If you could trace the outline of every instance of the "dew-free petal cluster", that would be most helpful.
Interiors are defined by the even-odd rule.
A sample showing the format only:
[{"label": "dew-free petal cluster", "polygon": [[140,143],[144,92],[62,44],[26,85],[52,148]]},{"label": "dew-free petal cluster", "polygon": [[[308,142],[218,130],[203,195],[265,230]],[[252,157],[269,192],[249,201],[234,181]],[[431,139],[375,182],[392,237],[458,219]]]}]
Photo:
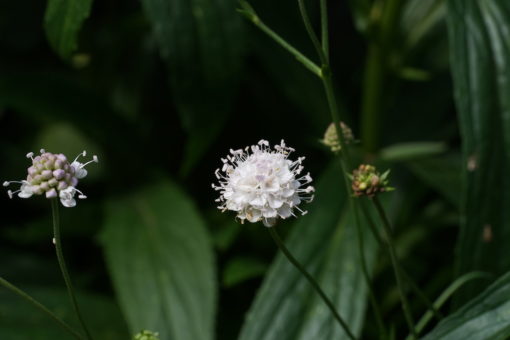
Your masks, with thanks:
[{"label": "dew-free petal cluster", "polygon": [[15,191],[8,190],[8,194],[11,199],[16,194],[21,198],[28,198],[34,195],[44,195],[48,198],[59,198],[62,204],[66,207],[73,207],[76,205],[75,194],[78,193],[78,198],[83,199],[87,197],[79,190],[76,187],[80,179],[84,178],[87,174],[85,166],[93,162],[98,162],[98,158],[94,154],[93,159],[85,163],[78,162],[79,157],[86,156],[85,150],[79,154],[73,162],[69,163],[66,156],[62,154],[54,154],[41,149],[40,154],[36,156],[31,152],[25,156],[32,160],[32,164],[27,170],[27,175],[26,180],[18,181],[7,181],[2,184],[6,187],[12,184],[20,184],[20,188]]},{"label": "dew-free petal cluster", "polygon": [[266,227],[273,226],[278,218],[286,219],[291,216],[295,216],[294,210],[298,210],[302,215],[307,212],[298,207],[302,201],[310,202],[313,198],[314,187],[308,185],[312,180],[309,173],[300,176],[303,170],[302,164],[304,157],[297,158],[294,162],[288,158],[293,149],[285,145],[284,141],[272,148],[266,140],[261,140],[257,144],[242,150],[230,150],[230,155],[222,159],[223,165],[221,169],[217,169],[215,173],[220,185],[213,184],[213,188],[220,192],[220,196],[216,201],[221,204],[217,207],[223,211],[230,210],[237,212],[237,216],[242,223],[246,220],[253,222],[262,221]]}]

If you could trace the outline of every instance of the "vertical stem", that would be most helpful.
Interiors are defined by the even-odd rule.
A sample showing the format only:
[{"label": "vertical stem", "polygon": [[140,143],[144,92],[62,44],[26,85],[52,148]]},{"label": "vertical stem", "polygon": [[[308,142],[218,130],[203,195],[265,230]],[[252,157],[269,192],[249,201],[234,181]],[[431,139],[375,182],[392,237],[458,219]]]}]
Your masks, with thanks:
[{"label": "vertical stem", "polygon": [[277,245],[290,262],[294,265],[309,282],[329,308],[334,317],[338,322],[350,339],[355,340],[356,338],[350,330],[346,323],[338,313],[334,305],[331,301],[322,290],[319,285],[316,281],[290,252],[286,247],[273,226],[267,229],[269,229],[270,234]]},{"label": "vertical stem", "polygon": [[77,340],[83,340],[83,337],[57,316],[47,308],[39,302],[26,293],[9,282],[1,277],[0,278],[0,285],[4,286],[7,289],[16,294],[27,301],[46,314],[51,318],[62,328],[73,335]]},{"label": "vertical stem", "polygon": [[320,0],[321,23],[321,41],[323,52],[328,62],[329,62],[329,40],[328,21],[327,0]]},{"label": "vertical stem", "polygon": [[82,327],[86,335],[86,340],[91,340],[92,338],[90,333],[83,319],[79,309],[72,284],[71,279],[66,266],[61,244],[60,237],[60,223],[59,214],[58,199],[51,199],[53,218],[54,241],[55,245],[58,262],[64,279],[73,308]]},{"label": "vertical stem", "polygon": [[367,266],[366,261],[364,250],[364,235],[361,226],[358,207],[357,206],[361,202],[351,200],[352,203],[350,208],[354,210],[355,221],[358,237],[358,247],[360,255],[360,260],[362,268],[363,276],[368,289],[369,297],[373,310],[377,325],[379,329],[379,339],[386,339],[387,333],[386,329],[383,322],[382,315],[373,290]]},{"label": "vertical stem", "polygon": [[400,268],[394,244],[391,225],[381,204],[376,195],[372,198],[372,202],[373,202],[383,223],[384,228],[386,235],[388,248],[397,284],[401,300],[402,306],[406,321],[412,335],[413,339],[418,339],[416,331],[414,325],[414,323],[409,304],[404,291]]},{"label": "vertical stem", "polygon": [[386,0],[380,20],[379,25],[376,26],[377,30],[373,30],[373,35],[368,47],[368,55],[365,68],[366,71],[364,79],[364,90],[362,98],[361,137],[365,151],[371,153],[377,151],[379,144],[383,93],[387,72],[388,57],[391,51],[391,41],[398,23],[398,17],[401,8],[402,0]]}]

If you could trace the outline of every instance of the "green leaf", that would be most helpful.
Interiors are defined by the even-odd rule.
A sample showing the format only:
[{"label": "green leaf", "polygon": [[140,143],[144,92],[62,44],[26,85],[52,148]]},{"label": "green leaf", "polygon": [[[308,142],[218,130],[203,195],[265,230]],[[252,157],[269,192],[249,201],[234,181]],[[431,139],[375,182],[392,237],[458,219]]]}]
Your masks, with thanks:
[{"label": "green leaf", "polygon": [[47,37],[53,49],[64,59],[68,59],[77,47],[78,33],[85,20],[89,15],[92,4],[92,0],[48,0],[45,16],[44,24]]},{"label": "green leaf", "polygon": [[216,138],[232,109],[240,78],[243,44],[242,17],[236,12],[237,0],[216,1],[210,0],[143,0],[142,4],[146,14],[152,25],[154,34],[159,44],[160,51],[168,66],[173,98],[184,128],[189,135],[185,161],[181,168],[184,173],[190,170],[207,149],[210,143]]},{"label": "green leaf", "polygon": [[392,145],[385,148],[381,150],[381,156],[380,154],[382,160],[391,162],[396,161],[401,161],[418,158],[422,158],[428,156],[439,154],[445,152],[447,148],[445,144],[440,142],[409,142],[407,143],[401,143]]},{"label": "green leaf", "polygon": [[[339,166],[329,168],[317,187],[316,200],[311,204],[308,214],[299,218],[287,240],[286,244],[292,253],[319,282],[321,286],[337,307],[339,312],[354,333],[359,334],[363,323],[366,304],[367,290],[360,265],[356,227],[346,204],[347,200]],[[248,314],[240,336],[241,340],[264,340],[345,339],[346,335],[334,319],[326,306],[302,275],[287,260],[282,254],[278,254],[269,271]],[[364,233],[366,255],[369,267],[374,263],[376,251],[376,243],[367,229]]]},{"label": "green leaf", "polygon": [[[455,90],[455,97],[460,123],[463,159],[462,222],[459,235],[457,260],[460,273],[477,270],[500,274],[510,270],[510,257],[506,256],[510,234],[510,180],[508,174],[510,167],[510,95],[510,41],[507,33],[510,29],[510,3],[506,0],[449,0],[448,21],[450,42],[451,64]],[[464,302],[481,288],[472,284],[463,297]]]},{"label": "green leaf", "polygon": [[468,339],[501,340],[510,338],[510,301],[508,297],[510,296],[510,273],[507,273],[499,279],[483,292],[455,313],[451,315],[438,324],[423,340],[447,340]]},{"label": "green leaf", "polygon": [[[63,330],[45,314],[9,291],[0,286],[0,338],[12,340],[45,340],[66,339],[70,338],[69,334]],[[112,299],[95,294],[85,293],[78,293],[77,298],[85,319],[96,339],[107,340],[122,340],[130,338],[119,308]],[[67,293],[64,288],[60,289],[41,287],[28,286],[22,288],[28,293],[46,306],[58,316],[73,326],[75,330],[80,331],[78,324]]]},{"label": "green leaf", "polygon": [[212,245],[204,223],[188,197],[174,183],[163,181],[158,184],[140,191],[132,195],[112,201],[107,207],[105,229],[102,238],[106,259],[119,302],[132,332],[148,329],[159,332],[162,340],[169,339],[175,340],[186,339],[206,340],[213,339],[216,290]]}]

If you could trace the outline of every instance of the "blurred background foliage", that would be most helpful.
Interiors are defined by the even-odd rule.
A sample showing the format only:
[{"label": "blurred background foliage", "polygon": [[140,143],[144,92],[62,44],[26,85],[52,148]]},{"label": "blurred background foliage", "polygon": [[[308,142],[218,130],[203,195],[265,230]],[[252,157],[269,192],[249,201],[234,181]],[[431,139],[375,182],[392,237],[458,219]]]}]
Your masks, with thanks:
[{"label": "blurred background foliage", "polygon": [[[240,148],[264,138],[275,144],[282,138],[306,158],[305,166],[317,180],[317,198],[306,217],[284,221],[277,226],[288,238],[289,246],[318,278],[357,334],[369,339],[378,338],[359,264],[358,240],[341,183],[341,172],[319,140],[331,120],[321,81],[236,12],[236,0],[189,0],[95,1],[89,0],[1,1],[0,6],[0,172],[5,180],[23,179],[28,164],[24,154],[43,148],[73,157],[84,149],[100,158],[80,187],[90,198],[62,212],[63,244],[83,309],[98,339],[124,339],[143,328],[161,332],[161,339],[338,339],[344,336],[311,290],[276,250],[262,226],[238,224],[230,213],[222,214],[215,208],[214,171],[230,148]],[[359,142],[356,147],[358,158],[392,169],[391,182],[397,190],[384,198],[394,220],[398,252],[405,268],[432,301],[461,273],[479,269],[492,273],[491,279],[470,282],[458,291],[454,303],[442,309],[445,314],[453,312],[510,268],[506,253],[510,231],[509,145],[510,7],[504,0],[355,0],[329,2],[331,61],[340,109]],[[6,194],[1,199],[3,218],[0,227],[0,275],[37,297],[74,325],[54,256],[49,202],[41,198],[9,200]],[[0,289],[0,339],[53,339],[67,336],[36,310]],[[407,334],[388,258],[367,231],[363,236],[374,289],[387,325],[399,340]],[[311,59],[316,60],[294,0],[252,0],[252,4],[264,22]],[[449,330],[465,322],[456,337],[470,331],[470,320],[451,320],[442,324],[429,338],[446,338]],[[508,278],[486,292],[503,314],[509,307],[499,305]],[[412,309],[417,319],[427,309],[420,299],[412,298]],[[319,28],[319,6],[310,0],[308,6],[313,23]]]}]

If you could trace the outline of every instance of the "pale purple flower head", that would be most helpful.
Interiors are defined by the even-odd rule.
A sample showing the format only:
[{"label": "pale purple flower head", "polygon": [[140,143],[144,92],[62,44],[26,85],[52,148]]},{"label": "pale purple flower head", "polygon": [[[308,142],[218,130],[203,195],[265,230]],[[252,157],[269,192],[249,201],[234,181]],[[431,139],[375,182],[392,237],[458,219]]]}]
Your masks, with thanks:
[{"label": "pale purple flower head", "polygon": [[76,188],[80,178],[84,178],[87,174],[85,166],[93,162],[98,162],[98,158],[94,154],[93,159],[85,163],[81,163],[77,160],[82,156],[86,156],[85,150],[77,156],[73,162],[69,163],[65,155],[61,154],[54,154],[41,149],[40,154],[36,156],[31,152],[25,156],[32,160],[32,165],[27,169],[28,174],[26,180],[18,181],[6,181],[2,184],[6,187],[13,183],[21,184],[20,189],[14,191],[8,190],[8,194],[11,199],[16,194],[22,198],[28,198],[34,195],[45,195],[48,199],[59,198],[64,207],[73,207],[77,204],[73,196],[77,193],[79,194],[78,198],[83,199],[87,197]]}]

